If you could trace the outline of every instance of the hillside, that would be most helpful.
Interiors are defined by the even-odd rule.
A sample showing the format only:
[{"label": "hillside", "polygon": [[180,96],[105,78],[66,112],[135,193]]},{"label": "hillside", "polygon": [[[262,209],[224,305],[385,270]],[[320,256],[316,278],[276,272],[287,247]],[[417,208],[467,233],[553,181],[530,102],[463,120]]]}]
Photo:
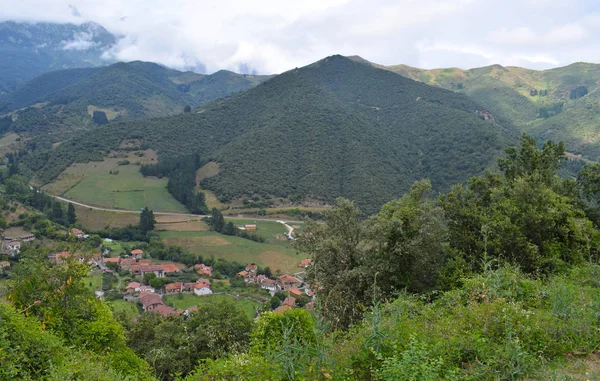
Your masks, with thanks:
[{"label": "hillside", "polygon": [[116,38],[100,25],[93,23],[86,23],[79,25],[67,24],[2,22],[0,26],[0,54],[3,58],[0,62],[0,94],[7,93],[13,91],[35,77],[47,72],[63,69],[104,66],[107,62],[101,58],[101,54],[116,43]]},{"label": "hillside", "polygon": [[[12,121],[12,130],[30,136],[42,136],[40,144],[55,143],[70,137],[72,132],[82,129],[88,129],[102,123],[171,115],[182,112],[186,105],[195,107],[209,101],[248,89],[271,77],[268,76],[251,76],[222,71],[209,75],[174,70],[152,63],[136,61],[127,63],[118,63],[102,68],[76,69],[61,70],[44,74],[32,80],[17,90],[0,98],[0,112],[9,113]],[[94,112],[102,112],[107,117],[103,121],[93,119]],[[33,105],[37,107],[25,107]]]},{"label": "hillside", "polygon": [[43,183],[49,182],[73,162],[100,160],[126,140],[139,146],[156,150],[161,161],[198,153],[200,164],[212,160],[220,163],[220,173],[201,182],[203,188],[215,192],[222,202],[244,197],[275,198],[328,203],[340,195],[356,200],[369,211],[406,191],[414,180],[426,177],[431,179],[436,190],[447,189],[451,183],[464,180],[493,163],[504,145],[512,142],[517,131],[509,125],[499,125],[488,111],[464,96],[407,79],[387,71],[356,63],[342,56],[332,56],[303,68],[286,72],[248,91],[208,104],[197,112],[125,124],[110,124],[96,129],[48,152],[41,150],[27,160],[28,166],[38,174],[38,180]]},{"label": "hillside", "polygon": [[[467,70],[453,68],[426,70],[403,65],[387,66],[372,64],[379,67],[427,84],[453,90],[467,95],[497,116],[508,120],[541,140],[563,140],[572,151],[594,161],[600,160],[600,154],[597,147],[600,142],[600,130],[597,120],[597,107],[600,101],[600,65],[588,63],[575,63],[564,67],[539,71],[515,67],[504,67],[497,65]],[[355,60],[370,64],[367,60],[354,56]]]}]

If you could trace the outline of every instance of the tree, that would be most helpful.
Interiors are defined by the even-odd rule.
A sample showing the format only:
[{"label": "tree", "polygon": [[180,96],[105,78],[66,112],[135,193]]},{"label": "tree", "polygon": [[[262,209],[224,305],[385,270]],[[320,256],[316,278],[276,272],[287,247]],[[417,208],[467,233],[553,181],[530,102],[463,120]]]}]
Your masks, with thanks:
[{"label": "tree", "polygon": [[398,200],[392,201],[383,206],[379,213],[368,221],[369,228],[368,245],[372,251],[369,255],[370,271],[374,276],[374,283],[377,291],[385,297],[404,289],[414,292],[425,292],[434,289],[437,285],[437,277],[446,260],[447,252],[448,231],[443,214],[443,210],[437,204],[435,200],[429,198],[431,184],[427,179],[414,183],[409,193]]},{"label": "tree", "polygon": [[55,221],[62,222],[64,212],[61,204],[59,201],[55,201],[52,205],[52,213],[51,218]]},{"label": "tree", "polygon": [[67,216],[67,222],[70,226],[71,225],[75,223],[77,218],[76,215],[75,209],[72,203],[69,203],[68,205]]},{"label": "tree", "polygon": [[190,105],[186,105],[183,110],[185,112],[183,113],[187,113],[191,112],[191,107]]},{"label": "tree", "polygon": [[360,320],[364,307],[372,302],[372,295],[369,291],[375,279],[371,276],[365,263],[366,255],[365,248],[362,244],[365,236],[365,231],[360,220],[360,212],[355,206],[353,202],[339,198],[334,207],[328,210],[324,215],[325,224],[318,224],[309,220],[303,232],[299,234],[297,241],[297,247],[299,251],[306,253],[313,259],[315,265],[309,268],[307,276],[309,283],[319,282],[320,286],[319,297],[322,302],[323,314],[335,327],[344,328]]},{"label": "tree", "polygon": [[236,235],[236,232],[237,230],[233,222],[228,222],[223,228],[221,232],[222,234],[231,236]]},{"label": "tree", "polygon": [[217,208],[213,208],[211,214],[212,228],[213,226],[214,231],[221,232],[225,224],[224,218],[222,214]]},{"label": "tree", "polygon": [[281,302],[281,301],[277,296],[273,296],[270,300],[269,304],[270,302],[271,309],[275,309],[280,306]]},{"label": "tree", "polygon": [[145,207],[142,211],[140,217],[140,221],[139,225],[142,232],[142,233],[146,233],[153,230],[155,226],[156,222],[153,212],[147,207]]},{"label": "tree", "polygon": [[93,117],[92,117],[94,122],[99,125],[107,124],[109,122],[105,113],[105,112],[97,110],[96,109],[93,113]]}]

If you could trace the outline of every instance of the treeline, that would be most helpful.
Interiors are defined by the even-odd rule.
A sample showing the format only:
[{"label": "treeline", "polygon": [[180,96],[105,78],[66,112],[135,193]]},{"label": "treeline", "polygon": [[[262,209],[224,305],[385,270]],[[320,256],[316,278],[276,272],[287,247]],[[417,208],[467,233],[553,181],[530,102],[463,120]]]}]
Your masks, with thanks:
[{"label": "treeline", "polygon": [[213,230],[225,235],[236,236],[247,239],[257,242],[265,242],[265,238],[253,232],[252,233],[245,230],[238,229],[233,222],[230,221],[226,223],[223,215],[217,208],[213,208],[211,212],[211,216],[205,219],[208,224]]},{"label": "treeline", "polygon": [[167,190],[173,197],[179,201],[193,214],[206,214],[208,210],[205,201],[204,193],[195,190],[196,184],[196,171],[202,166],[198,153],[179,160],[174,159],[164,160],[156,164],[141,165],[140,172],[145,176],[168,177]]},{"label": "treeline", "polygon": [[488,172],[481,176],[470,179],[466,185],[457,185],[437,199],[431,197],[431,184],[426,180],[414,184],[410,192],[402,198],[384,205],[379,213],[365,221],[360,220],[360,212],[351,201],[340,200],[335,208],[325,214],[325,224],[310,224],[298,238],[299,250],[310,254],[317,265],[309,269],[310,278],[320,283],[324,311],[338,327],[348,327],[362,319],[362,306],[370,305],[374,299],[390,298],[402,289],[419,294],[459,287],[464,277],[479,273],[490,263],[507,263],[518,267],[525,273],[546,276],[589,261],[597,263],[600,250],[600,219],[597,219],[600,188],[600,165],[584,166],[577,181],[559,178],[556,174],[565,159],[563,145],[548,142],[539,150],[533,137],[523,136],[520,147],[506,148],[507,157],[498,160],[500,173]]}]

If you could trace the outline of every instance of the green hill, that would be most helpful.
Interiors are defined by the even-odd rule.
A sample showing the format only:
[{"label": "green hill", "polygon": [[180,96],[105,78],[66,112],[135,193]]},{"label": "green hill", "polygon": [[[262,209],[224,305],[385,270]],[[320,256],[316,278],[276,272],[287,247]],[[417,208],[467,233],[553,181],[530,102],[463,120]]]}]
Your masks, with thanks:
[{"label": "green hill", "polygon": [[[441,87],[465,94],[488,109],[496,116],[510,121],[540,140],[563,140],[570,149],[588,159],[596,161],[600,160],[600,153],[598,147],[600,143],[600,127],[597,116],[597,110],[600,100],[600,65],[588,63],[575,63],[564,67],[539,71],[515,67],[504,67],[497,65],[467,70],[455,68],[425,70],[403,65],[387,66],[373,65],[428,84]],[[352,59],[365,63],[370,62],[356,56]]]},{"label": "green hill", "polygon": [[354,199],[371,210],[406,191],[414,180],[428,177],[437,190],[447,189],[451,183],[465,180],[493,163],[505,144],[513,142],[516,131],[512,126],[499,124],[489,112],[463,95],[417,82],[387,71],[356,63],[341,56],[332,56],[306,67],[286,72],[252,89],[206,105],[197,112],[148,120],[102,126],[50,151],[40,150],[26,161],[42,183],[50,181],[73,162],[100,160],[125,140],[135,141],[138,146],[157,150],[161,162],[198,153],[198,164],[213,161],[220,163],[220,173],[202,181],[203,188],[214,191],[223,202],[250,196],[268,199],[280,198],[328,203],[338,196]]},{"label": "green hill", "polygon": [[0,98],[0,111],[9,114],[13,125],[8,129],[34,137],[40,137],[38,144],[45,145],[58,142],[70,137],[74,131],[92,128],[102,123],[171,115],[182,112],[185,106],[196,107],[206,102],[233,94],[253,87],[271,77],[245,75],[222,71],[209,75],[203,75],[191,72],[182,72],[151,63],[137,61],[126,63],[118,63],[102,68],[78,69],[62,70],[41,75],[15,91]]}]

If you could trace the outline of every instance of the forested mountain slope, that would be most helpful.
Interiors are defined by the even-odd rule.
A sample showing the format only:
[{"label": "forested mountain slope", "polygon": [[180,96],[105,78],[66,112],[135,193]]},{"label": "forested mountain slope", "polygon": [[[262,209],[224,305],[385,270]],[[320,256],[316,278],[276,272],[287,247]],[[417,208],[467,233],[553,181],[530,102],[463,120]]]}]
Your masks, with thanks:
[{"label": "forested mountain slope", "polygon": [[284,198],[330,202],[336,197],[343,196],[356,200],[370,210],[406,191],[414,180],[426,177],[431,179],[435,190],[447,189],[451,183],[462,181],[493,163],[504,145],[514,141],[515,129],[508,125],[502,125],[484,108],[462,95],[407,79],[387,71],[356,63],[342,56],[331,56],[306,67],[286,72],[248,91],[208,104],[197,112],[124,124],[109,124],[61,145],[49,152],[40,151],[28,159],[28,166],[37,172],[40,182],[48,182],[73,162],[100,159],[127,139],[133,140],[140,146],[157,150],[162,160],[198,153],[201,163],[212,160],[221,163],[219,175],[203,180],[202,186],[213,191],[224,201],[239,197],[258,195],[267,198]]},{"label": "forested mountain slope", "polygon": [[15,91],[0,98],[0,112],[9,115],[11,126],[2,129],[26,134],[30,137],[38,136],[42,138],[37,144],[48,144],[61,141],[71,136],[74,131],[90,128],[113,121],[120,121],[170,115],[183,112],[185,106],[195,107],[209,101],[253,87],[271,77],[245,75],[224,71],[220,71],[211,75],[204,75],[191,72],[181,72],[152,63],[135,61],[127,63],[118,63],[102,68],[76,69],[62,70],[44,74],[34,79]]},{"label": "forested mountain slope", "polygon": [[596,161],[600,161],[600,153],[597,148],[600,143],[600,124],[597,117],[600,100],[600,65],[589,63],[576,63],[563,67],[542,71],[496,65],[468,70],[453,68],[426,70],[403,65],[385,66],[374,64],[354,55],[354,60],[388,70],[418,81],[464,93],[499,117],[505,118],[540,140],[563,140],[573,153],[582,154],[585,158]]}]

